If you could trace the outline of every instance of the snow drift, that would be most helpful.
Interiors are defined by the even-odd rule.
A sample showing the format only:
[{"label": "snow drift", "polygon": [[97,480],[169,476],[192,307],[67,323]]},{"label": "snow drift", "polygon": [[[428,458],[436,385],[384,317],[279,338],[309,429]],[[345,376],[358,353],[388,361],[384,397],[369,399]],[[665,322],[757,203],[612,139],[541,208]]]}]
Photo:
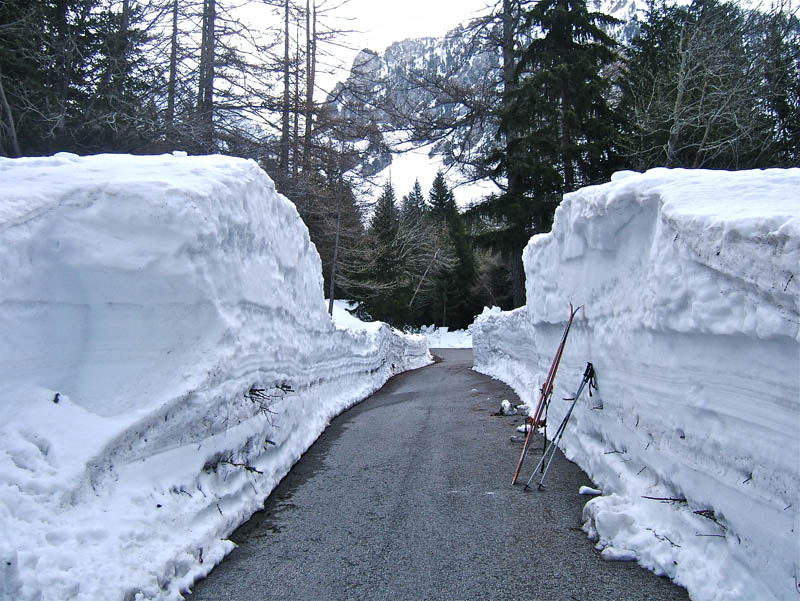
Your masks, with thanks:
[{"label": "snow drift", "polygon": [[0,159],[0,510],[0,598],[11,600],[175,599],[231,550],[228,534],[260,507],[265,497],[335,415],[380,387],[392,374],[431,362],[423,337],[405,337],[384,325],[357,331],[335,328],[325,310],[319,257],[293,205],[275,191],[272,180],[251,161],[222,157],[188,157],[178,154],[157,157],[57,155],[48,159]]},{"label": "snow drift", "polygon": [[569,406],[559,398],[572,396],[588,360],[596,369],[599,393],[578,403],[562,442],[564,453],[587,472],[604,494],[586,504],[584,527],[608,559],[632,559],[686,587],[694,601],[749,599],[797,600],[800,563],[800,317],[800,169],[739,172],[716,172],[656,169],[643,174],[619,173],[608,183],[567,194],[556,213],[552,233],[533,237],[524,252],[528,305],[510,313],[487,309],[473,327],[476,369],[511,383],[525,401],[535,403],[568,316],[570,302],[585,305],[573,324],[549,413],[552,434]]}]

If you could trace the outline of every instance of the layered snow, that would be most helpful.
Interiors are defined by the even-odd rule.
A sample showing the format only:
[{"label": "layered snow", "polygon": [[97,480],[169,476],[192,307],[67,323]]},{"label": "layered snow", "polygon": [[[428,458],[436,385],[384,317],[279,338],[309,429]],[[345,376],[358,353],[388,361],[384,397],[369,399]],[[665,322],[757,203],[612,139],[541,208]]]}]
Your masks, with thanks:
[{"label": "layered snow", "polygon": [[275,192],[272,181],[254,162],[224,157],[188,157],[178,154],[154,157],[57,155],[50,158],[0,160],[0,518],[0,599],[14,601],[177,599],[231,550],[230,533],[262,505],[263,500],[334,416],[380,387],[392,374],[431,362],[424,338],[403,335],[381,324],[353,329],[335,327],[326,313],[319,257],[292,203]]},{"label": "layered snow", "polygon": [[800,572],[800,169],[730,172],[655,169],[644,174],[620,173],[610,183],[567,194],[556,213],[552,233],[533,237],[524,252],[528,305],[510,313],[487,309],[473,327],[476,369],[509,382],[529,404],[535,403],[567,321],[570,303],[582,305],[570,332],[549,411],[549,433],[554,432],[569,406],[559,399],[574,395],[587,362],[594,363],[599,390],[591,400],[584,396],[577,405],[561,443],[567,457],[581,465],[604,494],[586,504],[584,527],[607,559],[632,559],[686,587],[694,601],[772,599],[797,600]]}]

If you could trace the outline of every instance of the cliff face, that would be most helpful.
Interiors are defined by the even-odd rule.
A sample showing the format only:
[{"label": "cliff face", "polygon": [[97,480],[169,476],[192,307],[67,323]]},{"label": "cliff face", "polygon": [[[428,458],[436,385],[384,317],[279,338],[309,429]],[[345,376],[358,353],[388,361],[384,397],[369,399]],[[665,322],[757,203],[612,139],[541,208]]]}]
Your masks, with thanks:
[{"label": "cliff face", "polygon": [[[347,79],[336,86],[328,98],[333,114],[348,122],[354,140],[365,140],[360,149],[367,150],[368,159],[359,167],[364,175],[373,175],[388,166],[392,160],[390,147],[402,137],[394,132],[417,126],[421,136],[419,143],[434,142],[430,155],[440,155],[445,165],[452,163],[455,156],[466,153],[484,154],[494,141],[498,123],[492,115],[500,87],[502,59],[498,50],[462,27],[457,27],[442,38],[420,38],[397,41],[380,53],[365,48],[357,55]],[[609,28],[612,36],[623,42],[629,41],[638,31],[638,19],[642,18],[647,4],[639,0],[596,0],[592,9],[616,17],[621,22]],[[440,134],[466,117],[470,109],[482,108],[483,117],[458,128],[445,140],[439,141]]]}]

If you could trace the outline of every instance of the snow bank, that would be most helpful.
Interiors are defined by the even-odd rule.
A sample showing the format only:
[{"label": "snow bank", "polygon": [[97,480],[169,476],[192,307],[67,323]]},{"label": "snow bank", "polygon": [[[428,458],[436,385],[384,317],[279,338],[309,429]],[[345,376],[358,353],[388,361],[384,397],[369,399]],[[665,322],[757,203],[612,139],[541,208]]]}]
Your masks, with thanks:
[{"label": "snow bank", "polygon": [[[367,322],[363,321],[356,317],[352,312],[358,308],[359,302],[343,300],[334,300],[332,318],[333,322],[338,329],[354,330],[375,331],[386,325],[382,322],[377,321]],[[326,304],[330,301],[326,300]]]},{"label": "snow bank", "polygon": [[53,158],[0,160],[0,569],[1,600],[114,600],[175,599],[233,548],[226,536],[260,507],[265,497],[335,415],[380,387],[392,374],[431,362],[423,337],[402,337],[386,326],[356,331],[335,328],[325,311],[319,258],[293,205],[275,191],[273,183],[254,162],[223,157],[188,157],[177,155],[153,157],[57,155]]},{"label": "snow bank", "polygon": [[427,338],[429,348],[472,348],[472,334],[470,330],[455,330],[451,331],[446,327],[438,327],[434,325],[423,326],[419,332]]},{"label": "snow bank", "polygon": [[[450,331],[448,327],[438,327],[434,325],[413,329],[405,329],[406,333],[423,336],[427,339],[427,345],[429,349],[438,348],[472,348],[472,335],[470,329]],[[334,300],[332,319],[337,328],[373,331],[384,324],[380,322],[363,322],[352,314],[358,307],[358,302],[343,300]]]},{"label": "snow bank", "polygon": [[556,213],[552,234],[533,237],[524,252],[528,305],[510,313],[486,310],[473,327],[476,369],[510,382],[525,400],[535,402],[563,330],[571,302],[585,305],[573,324],[550,408],[549,423],[559,424],[569,404],[559,401],[575,392],[587,361],[595,365],[600,395],[577,406],[562,443],[566,455],[580,465],[604,493],[585,506],[585,527],[608,559],[635,558],[642,565],[685,586],[695,601],[768,599],[797,600],[800,563],[800,255],[800,169],[732,173],[657,169],[644,174],[618,173],[610,183],[567,194]]}]

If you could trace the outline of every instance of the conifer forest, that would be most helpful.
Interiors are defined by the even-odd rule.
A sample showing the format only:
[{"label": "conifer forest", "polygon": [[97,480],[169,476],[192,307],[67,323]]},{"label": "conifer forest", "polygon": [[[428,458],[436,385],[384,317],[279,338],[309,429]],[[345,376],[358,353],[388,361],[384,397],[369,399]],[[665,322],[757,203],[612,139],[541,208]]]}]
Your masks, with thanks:
[{"label": "conifer forest", "polygon": [[[331,68],[336,47],[348,44],[348,27],[335,17],[343,2],[317,0],[0,0],[0,157],[43,156],[59,152],[156,154],[179,150],[194,154],[217,153],[254,159],[296,206],[321,257],[326,297],[358,301],[361,314],[403,328],[434,324],[454,329],[468,326],[484,306],[519,307],[526,301],[521,253],[531,236],[549,231],[561,196],[586,185],[607,181],[615,171],[662,167],[738,169],[798,166],[800,159],[800,25],[796,7],[789,2],[756,5],[722,0],[649,1],[633,19],[621,20],[591,0],[494,0],[483,14],[430,45],[396,44],[383,56],[365,50],[335,86],[319,83]],[[439,171],[430,188],[375,185],[375,176],[399,150],[430,145]],[[458,206],[452,189],[463,182],[492,181],[498,192]]]}]

